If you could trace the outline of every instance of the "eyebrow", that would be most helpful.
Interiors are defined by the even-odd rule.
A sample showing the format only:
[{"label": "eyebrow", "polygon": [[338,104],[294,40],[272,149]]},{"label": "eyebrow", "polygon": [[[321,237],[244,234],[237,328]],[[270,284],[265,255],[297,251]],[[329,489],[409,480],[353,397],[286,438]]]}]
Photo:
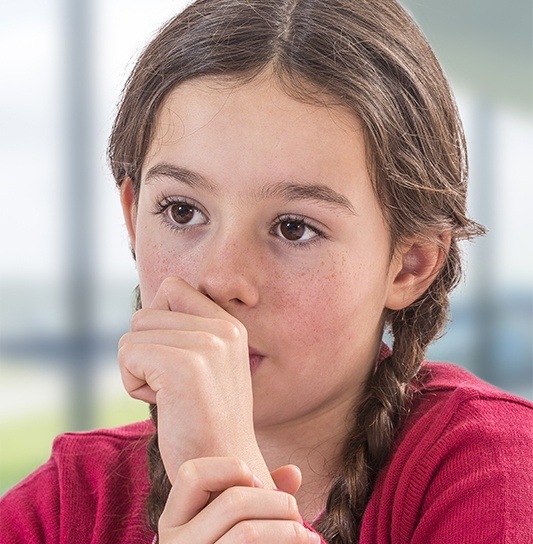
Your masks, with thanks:
[{"label": "eyebrow", "polygon": [[324,184],[315,184],[281,182],[263,187],[260,192],[261,198],[280,198],[290,200],[306,200],[329,204],[333,207],[342,209],[357,217],[357,212],[348,198]]},{"label": "eyebrow", "polygon": [[170,178],[175,181],[183,183],[192,187],[206,189],[212,192],[217,192],[217,188],[201,175],[191,170],[168,163],[163,162],[155,165],[148,170],[145,179],[145,184],[153,184],[158,181],[158,178]]},{"label": "eyebrow", "polygon": [[[353,215],[358,215],[350,200],[327,185],[307,183],[278,182],[262,187],[256,196],[260,199],[279,198],[292,201],[301,200],[315,201],[328,204],[334,207],[339,208]],[[145,179],[145,184],[155,184],[159,178],[169,178],[175,181],[183,183],[194,188],[206,189],[214,193],[218,193],[218,188],[200,174],[189,169],[168,163],[163,162],[155,165],[148,170]]]}]

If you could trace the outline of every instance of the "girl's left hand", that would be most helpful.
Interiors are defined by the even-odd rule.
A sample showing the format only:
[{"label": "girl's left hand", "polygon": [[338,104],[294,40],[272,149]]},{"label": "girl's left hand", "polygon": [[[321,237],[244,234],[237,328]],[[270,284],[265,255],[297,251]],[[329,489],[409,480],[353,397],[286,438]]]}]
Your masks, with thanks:
[{"label": "girl's left hand", "polygon": [[198,544],[225,544],[245,542],[271,543],[275,540],[277,544],[320,544],[320,537],[304,527],[295,499],[291,494],[281,491],[264,489],[244,462],[235,458],[201,458],[185,462],[179,470],[159,523],[159,544],[177,544],[194,542]]}]

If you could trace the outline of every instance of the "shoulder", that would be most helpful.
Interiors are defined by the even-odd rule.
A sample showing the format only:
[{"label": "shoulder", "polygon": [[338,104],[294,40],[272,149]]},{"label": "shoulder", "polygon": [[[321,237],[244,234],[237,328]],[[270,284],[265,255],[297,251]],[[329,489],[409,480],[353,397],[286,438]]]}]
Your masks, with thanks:
[{"label": "shoulder", "polygon": [[111,429],[102,429],[86,432],[62,434],[54,440],[52,458],[56,464],[59,480],[65,493],[63,500],[70,500],[89,488],[90,492],[89,498],[83,499],[89,507],[105,504],[109,508],[124,507],[123,501],[133,495],[138,496],[145,494],[148,484],[148,474],[146,446],[154,431],[153,425],[148,421]]},{"label": "shoulder", "polygon": [[82,474],[95,484],[106,484],[101,479],[104,475],[112,471],[124,474],[128,472],[142,470],[145,465],[145,455],[147,442],[154,431],[150,421],[146,421],[112,429],[100,429],[86,432],[66,433],[57,437],[54,441],[52,449],[52,458],[56,465],[60,477],[67,477],[71,479]]},{"label": "shoulder", "polygon": [[[96,462],[101,462],[110,454],[114,459],[117,453],[120,456],[145,447],[154,430],[152,423],[148,420],[110,429],[100,429],[84,432],[71,432],[60,435],[53,441],[52,456],[59,462],[70,459],[75,456],[81,459],[90,458]],[[93,455],[96,450],[100,453],[96,460]]]},{"label": "shoulder", "polygon": [[399,435],[389,463],[379,476],[368,514],[369,527],[387,511],[396,542],[471,542],[474,534],[478,542],[526,542],[529,522],[533,515],[533,405],[527,400],[514,396],[486,383],[459,367],[441,363],[426,363],[424,367],[424,377],[414,397],[410,412]]},{"label": "shoulder", "polygon": [[501,389],[483,380],[460,366],[446,362],[425,361],[422,366],[422,378],[420,388],[420,393],[443,392],[465,394],[468,396],[475,396],[508,400],[531,408],[533,407],[533,403],[525,399],[504,391]]},{"label": "shoulder", "polygon": [[[420,431],[427,427],[428,422],[434,420],[431,426],[438,433],[453,432],[454,428],[475,431],[495,432],[501,436],[511,438],[515,435],[533,439],[533,404],[529,401],[506,392],[478,378],[460,367],[447,363],[427,363],[423,365],[422,381],[414,396],[410,413],[406,421],[406,432],[416,428]],[[512,426],[502,424],[514,422]]]},{"label": "shoulder", "polygon": [[114,465],[136,465],[140,466],[144,465],[143,457],[147,442],[154,431],[153,426],[150,421],[145,421],[112,429],[100,429],[92,431],[62,434],[55,438],[49,460],[12,489],[6,496],[21,489],[28,488],[45,481],[51,484],[53,480],[60,480],[65,470],[70,482],[93,470],[107,470]]},{"label": "shoulder", "polygon": [[147,443],[154,430],[151,422],[142,422],[114,429],[101,429],[88,432],[68,433],[58,436],[54,442],[50,459],[38,469],[6,494],[2,499],[2,525],[6,531],[5,537],[9,543],[28,542],[85,542],[89,534],[97,536],[99,542],[124,542],[131,538],[137,539],[140,535],[147,536],[144,524],[144,501],[149,485],[146,450]]},{"label": "shoulder", "polygon": [[413,401],[411,410],[397,443],[397,455],[417,459],[418,474],[426,467],[427,471],[439,470],[442,475],[443,466],[452,472],[448,474],[452,479],[460,473],[467,474],[486,465],[493,476],[497,473],[501,476],[510,472],[516,476],[529,466],[533,475],[532,457],[533,443],[533,404],[527,400],[503,391],[479,379],[463,369],[453,365],[441,363],[428,363],[424,365],[425,378]]},{"label": "shoulder", "polygon": [[49,459],[48,461],[0,498],[0,527],[2,527],[2,542],[9,544],[15,544],[24,543],[29,544],[55,542],[60,542],[60,514],[59,485],[57,477],[57,468],[53,460]]}]

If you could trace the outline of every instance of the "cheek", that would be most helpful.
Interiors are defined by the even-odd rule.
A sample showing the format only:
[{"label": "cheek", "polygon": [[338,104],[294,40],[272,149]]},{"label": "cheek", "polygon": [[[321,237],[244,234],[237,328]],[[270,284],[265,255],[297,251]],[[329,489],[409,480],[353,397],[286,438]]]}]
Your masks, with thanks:
[{"label": "cheek", "polygon": [[301,329],[308,334],[320,333],[325,327],[329,327],[330,316],[340,310],[339,304],[342,299],[341,293],[345,291],[347,282],[339,265],[329,256],[318,263],[313,263],[306,267],[299,267],[293,270],[285,268],[280,269],[277,273],[270,276],[269,285],[267,290],[274,312],[288,322],[288,329],[296,333]]},{"label": "cheek", "polygon": [[138,245],[138,249],[136,257],[142,303],[144,307],[148,307],[154,298],[163,280],[169,277],[180,277],[189,283],[194,286],[194,279],[196,276],[196,259],[188,252],[184,252],[168,246],[168,244],[150,239],[145,241],[141,239]]},{"label": "cheek", "polygon": [[271,291],[276,293],[272,304],[275,314],[280,316],[282,334],[298,344],[297,349],[300,353],[316,351],[321,346],[329,350],[331,356],[335,355],[336,346],[345,345],[373,339],[380,330],[385,296],[385,274],[380,272],[374,267],[355,262],[344,255],[335,255],[323,261],[317,266],[288,275],[284,274],[282,281],[275,280]]},{"label": "cheek", "polygon": [[137,266],[141,296],[143,307],[149,307],[163,279],[168,273],[170,266],[170,261],[167,257],[163,257],[160,249],[157,245],[147,246],[145,245],[142,252],[138,252],[137,257]]}]

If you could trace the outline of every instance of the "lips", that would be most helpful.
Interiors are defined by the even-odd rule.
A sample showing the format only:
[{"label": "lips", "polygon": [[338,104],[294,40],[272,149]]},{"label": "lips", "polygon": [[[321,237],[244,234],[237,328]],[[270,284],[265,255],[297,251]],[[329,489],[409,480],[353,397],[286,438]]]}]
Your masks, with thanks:
[{"label": "lips", "polygon": [[249,350],[249,358],[250,370],[252,374],[253,375],[255,371],[256,371],[261,364],[264,359],[264,355],[261,354],[261,353],[254,349],[250,347]]}]

